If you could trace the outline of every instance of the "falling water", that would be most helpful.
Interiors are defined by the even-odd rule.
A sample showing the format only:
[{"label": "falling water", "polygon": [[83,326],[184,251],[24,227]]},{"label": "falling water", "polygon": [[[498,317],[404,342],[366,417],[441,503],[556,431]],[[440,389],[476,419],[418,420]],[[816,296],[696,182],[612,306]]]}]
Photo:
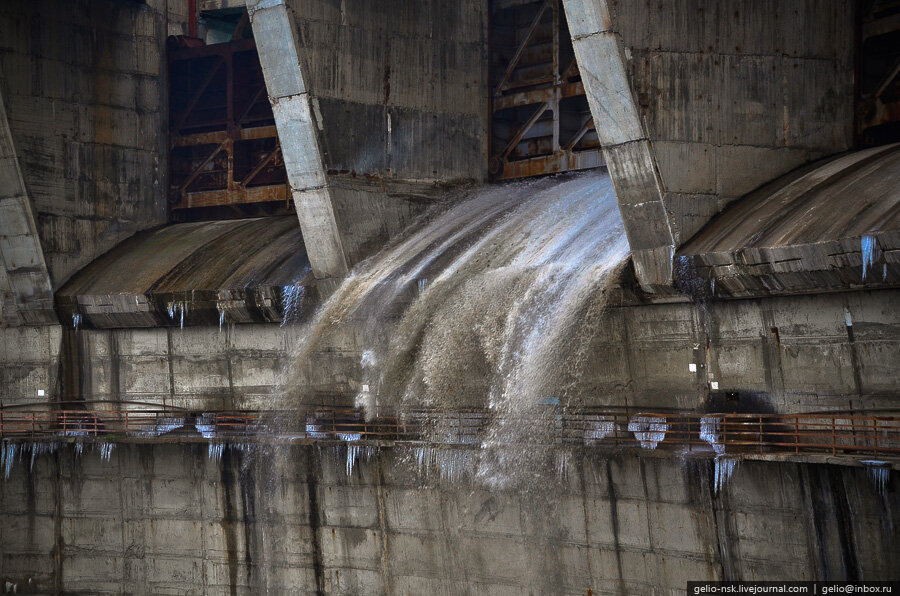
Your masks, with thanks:
[{"label": "falling water", "polygon": [[[310,357],[341,326],[356,325],[362,355],[358,402],[368,417],[424,408],[455,411],[467,407],[489,408],[494,416],[482,436],[478,476],[492,484],[503,484],[514,469],[542,474],[556,464],[546,445],[553,441],[554,420],[547,403],[573,406],[582,396],[578,392],[590,341],[599,334],[607,279],[627,254],[628,248],[609,177],[597,171],[486,188],[411,227],[411,233],[356,268],[301,332],[293,363],[283,383],[285,407],[316,403],[304,376]],[[433,440],[449,434],[434,420]]]},{"label": "falling water", "polygon": [[890,476],[891,466],[889,463],[877,460],[865,460],[861,462],[866,468],[869,476],[875,485],[880,495],[885,495]]}]

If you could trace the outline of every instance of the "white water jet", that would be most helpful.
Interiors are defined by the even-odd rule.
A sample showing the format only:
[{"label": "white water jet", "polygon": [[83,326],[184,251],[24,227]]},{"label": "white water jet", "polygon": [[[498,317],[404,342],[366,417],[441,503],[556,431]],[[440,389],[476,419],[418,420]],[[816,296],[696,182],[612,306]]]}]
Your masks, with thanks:
[{"label": "white water jet", "polygon": [[[411,231],[356,268],[301,331],[292,365],[283,382],[285,409],[318,400],[306,379],[310,358],[330,335],[346,325],[356,324],[363,357],[359,401],[368,418],[419,409],[456,410],[488,408],[493,415],[480,437],[479,477],[493,486],[553,473],[554,460],[548,447],[558,429],[548,398],[557,398],[563,407],[583,399],[579,384],[592,339],[600,334],[608,278],[629,251],[610,180],[604,172],[594,171],[488,187],[410,227]],[[439,441],[455,430],[432,420],[433,439]]]}]

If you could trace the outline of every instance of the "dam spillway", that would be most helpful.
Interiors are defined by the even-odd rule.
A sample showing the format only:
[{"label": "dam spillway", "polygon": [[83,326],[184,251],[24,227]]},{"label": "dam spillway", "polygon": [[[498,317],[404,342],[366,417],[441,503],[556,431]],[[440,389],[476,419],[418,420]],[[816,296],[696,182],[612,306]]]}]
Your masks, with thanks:
[{"label": "dam spillway", "polygon": [[692,581],[896,581],[900,552],[896,472],[900,453],[900,288],[897,31],[894,3],[582,0],[320,1],[308,0],[50,0],[0,6],[0,589],[7,593],[454,594],[686,594]]}]

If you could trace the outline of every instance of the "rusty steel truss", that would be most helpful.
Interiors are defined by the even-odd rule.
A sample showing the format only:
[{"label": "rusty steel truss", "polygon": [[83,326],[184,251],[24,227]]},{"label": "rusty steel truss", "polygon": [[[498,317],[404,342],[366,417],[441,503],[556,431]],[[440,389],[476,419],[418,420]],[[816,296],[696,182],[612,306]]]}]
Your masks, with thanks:
[{"label": "rusty steel truss", "polygon": [[900,0],[870,0],[859,3],[859,37],[860,43],[858,61],[857,84],[858,89],[856,122],[859,141],[864,146],[873,146],[900,141]]},{"label": "rusty steel truss", "polygon": [[204,207],[237,206],[254,203],[289,202],[290,196],[282,154],[254,40],[238,39],[228,43],[175,49],[169,52],[170,92],[170,207],[174,211]]},{"label": "rusty steel truss", "polygon": [[489,168],[491,176],[498,180],[516,178],[596,167],[603,164],[601,149],[589,108],[569,35],[561,0],[543,0],[509,8],[495,8],[491,14],[491,154]]}]

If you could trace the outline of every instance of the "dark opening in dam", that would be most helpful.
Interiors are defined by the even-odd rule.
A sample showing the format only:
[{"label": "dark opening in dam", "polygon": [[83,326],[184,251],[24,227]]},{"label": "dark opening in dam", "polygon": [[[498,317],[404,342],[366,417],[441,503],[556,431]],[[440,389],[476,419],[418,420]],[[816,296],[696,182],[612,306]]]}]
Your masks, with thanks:
[{"label": "dark opening in dam", "polygon": [[896,2],[636,0],[45,0],[0,7],[0,592],[20,594],[695,594],[699,581],[734,590],[775,589],[768,582],[810,582],[801,589],[900,590],[900,492],[894,470],[900,463],[900,167]]}]

